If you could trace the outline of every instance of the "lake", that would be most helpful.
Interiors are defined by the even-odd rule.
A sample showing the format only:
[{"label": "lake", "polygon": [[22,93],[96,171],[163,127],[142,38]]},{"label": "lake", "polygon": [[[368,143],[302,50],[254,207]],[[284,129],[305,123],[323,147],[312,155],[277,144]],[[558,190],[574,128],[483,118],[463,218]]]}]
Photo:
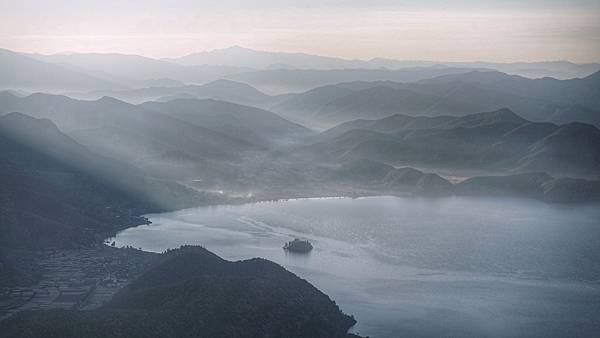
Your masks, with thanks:
[{"label": "lake", "polygon": [[[600,208],[596,205],[553,205],[525,199],[456,197],[438,198],[365,197],[304,199],[225,206],[201,207],[160,214],[146,215],[153,223],[121,231],[114,239],[118,247],[127,245],[158,252],[185,244],[199,244],[227,259],[234,260],[261,257],[274,261],[307,280],[334,299],[346,313],[354,315],[358,321],[352,332],[375,337],[513,337],[526,336],[551,337],[600,336]],[[281,246],[295,237],[309,239],[316,249],[306,255],[285,253]]]}]

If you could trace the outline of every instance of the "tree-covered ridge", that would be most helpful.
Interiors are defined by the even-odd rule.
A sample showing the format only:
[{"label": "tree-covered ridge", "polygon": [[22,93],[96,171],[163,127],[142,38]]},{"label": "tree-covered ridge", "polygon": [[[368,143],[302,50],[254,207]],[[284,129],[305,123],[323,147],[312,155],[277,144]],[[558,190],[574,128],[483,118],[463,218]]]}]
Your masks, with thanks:
[{"label": "tree-covered ridge", "polygon": [[332,300],[309,283],[274,263],[261,259],[232,262],[224,260],[201,247],[185,247],[163,254],[159,263],[122,290],[111,302],[99,310],[89,311],[41,311],[20,313],[3,323],[0,328],[6,337],[184,337],[323,337],[331,338],[348,336],[347,331],[355,322],[354,318],[343,314]]}]

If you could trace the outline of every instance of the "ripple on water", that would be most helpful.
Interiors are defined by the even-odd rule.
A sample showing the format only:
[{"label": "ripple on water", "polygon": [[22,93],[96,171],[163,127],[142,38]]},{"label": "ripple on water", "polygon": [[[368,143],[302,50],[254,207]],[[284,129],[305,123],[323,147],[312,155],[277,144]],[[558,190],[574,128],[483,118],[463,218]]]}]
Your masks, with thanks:
[{"label": "ripple on water", "polygon": [[[148,216],[154,224],[125,230],[114,238],[118,246],[129,245],[159,252],[185,244],[199,244],[228,259],[243,259],[258,256],[273,260],[309,281],[329,295],[346,311],[358,317],[357,332],[375,337],[420,336],[563,336],[600,334],[597,319],[600,307],[600,209],[595,206],[555,206],[527,200],[483,198],[417,198],[372,197],[356,199],[339,198],[294,200],[231,206],[204,207]],[[316,247],[309,255],[289,255],[282,248],[284,243],[295,237],[306,238]]]}]

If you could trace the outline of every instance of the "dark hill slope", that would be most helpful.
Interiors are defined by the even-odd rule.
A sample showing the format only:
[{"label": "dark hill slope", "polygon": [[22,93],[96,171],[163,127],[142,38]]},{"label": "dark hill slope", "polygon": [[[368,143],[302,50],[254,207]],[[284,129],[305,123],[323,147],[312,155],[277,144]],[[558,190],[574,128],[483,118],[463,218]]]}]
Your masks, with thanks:
[{"label": "dark hill slope", "polygon": [[529,153],[520,160],[518,164],[518,169],[524,171],[546,170],[548,168],[553,168],[553,172],[562,175],[568,175],[585,176],[596,175],[600,170],[600,130],[593,126],[580,123],[571,123],[562,126],[549,135],[541,139],[529,147]]},{"label": "dark hill slope", "polygon": [[[474,71],[446,75],[411,83],[402,83],[387,81],[362,81],[343,83],[316,88],[307,92],[285,97],[272,108],[275,112],[312,120],[312,123],[331,124],[346,122],[356,119],[374,119],[396,114],[435,116],[444,115],[460,116],[483,111],[493,111],[506,107],[529,120],[539,122],[553,121],[563,123],[576,121],[597,124],[600,111],[600,87],[597,73],[583,79],[559,80],[549,78],[539,79],[530,79],[493,71]],[[328,97],[327,93],[336,93]]]},{"label": "dark hill slope", "polygon": [[428,195],[449,195],[452,191],[452,184],[438,175],[431,173],[424,173],[420,171],[409,167],[399,168],[395,168],[386,164],[370,160],[362,159],[344,163],[330,173],[332,180],[341,182],[343,184],[382,193],[401,194]]},{"label": "dark hill slope", "polygon": [[517,196],[535,198],[540,198],[543,194],[542,184],[553,179],[551,176],[545,173],[529,173],[525,174],[502,176],[483,176],[470,178],[456,185],[454,190],[457,195],[480,195],[503,196]]},{"label": "dark hill slope", "polygon": [[[80,72],[135,88],[151,85],[173,85],[181,82],[188,83],[204,83],[218,79],[225,75],[246,71],[250,69],[237,67],[200,65],[187,67],[180,65],[137,55],[133,55],[113,53],[71,53],[69,54],[56,54],[52,55],[30,54],[25,56],[45,62],[58,65]],[[85,88],[73,88],[80,91]]]},{"label": "dark hill slope", "polygon": [[101,334],[113,337],[286,337],[326,338],[348,337],[347,331],[355,323],[354,319],[343,314],[334,302],[307,282],[274,263],[261,259],[233,262],[226,261],[200,247],[188,247],[165,254],[164,261],[148,271],[119,293],[113,301],[100,310],[90,311],[54,311],[21,313],[3,323],[1,328],[6,337],[20,337],[26,327],[28,337],[96,337]]},{"label": "dark hill slope", "polygon": [[342,123],[319,134],[316,141],[330,139],[351,130],[361,129],[390,134],[399,132],[408,129],[428,129],[442,126],[456,119],[456,117],[446,116],[433,117],[411,116],[399,114],[395,114],[385,118],[374,120],[367,120],[361,119]]},{"label": "dark hill slope", "polygon": [[466,101],[455,100],[450,96],[444,97],[424,92],[418,92],[404,86],[388,86],[383,85],[357,90],[352,90],[345,88],[330,86],[318,88],[308,92],[289,97],[273,107],[273,111],[290,118],[294,117],[301,120],[308,120],[328,125],[340,123],[358,119],[374,119],[386,117],[395,114],[434,116],[443,115],[453,115],[457,116],[482,110],[481,105],[474,105]]},{"label": "dark hill slope", "polygon": [[596,181],[572,178],[554,178],[545,173],[527,173],[523,174],[500,176],[484,176],[471,178],[459,183],[454,186],[454,194],[460,195],[501,196],[524,197],[537,199],[548,202],[568,203],[589,202],[600,202],[600,181]]},{"label": "dark hill slope", "polygon": [[0,89],[12,89],[35,90],[51,91],[72,90],[81,90],[104,89],[117,88],[121,86],[115,84],[87,74],[84,72],[80,72],[62,66],[41,61],[31,58],[22,54],[3,49],[0,49],[0,84]]},{"label": "dark hill slope", "polygon": [[550,121],[554,123],[560,124],[564,124],[572,122],[578,122],[600,126],[600,110],[594,110],[586,107],[579,104],[575,104],[565,109],[557,111],[553,116],[552,114]]},{"label": "dark hill slope", "polygon": [[173,117],[200,127],[211,129],[233,138],[238,138],[260,147],[270,147],[277,145],[293,143],[312,134],[310,130],[300,125],[290,122],[275,114],[261,109],[227,102],[209,99],[205,100],[187,99],[178,99],[167,102],[147,102],[140,106],[145,109],[159,112],[167,116]]},{"label": "dark hill slope", "polygon": [[1,203],[0,246],[19,247],[76,246],[94,244],[121,228],[146,222],[136,215],[148,212],[188,206],[203,201],[199,195],[176,184],[149,178],[131,166],[94,154],[62,133],[49,120],[40,120],[16,113],[0,117],[0,195]]},{"label": "dark hill slope", "polygon": [[397,115],[378,120],[359,120],[345,123],[321,133],[314,140],[314,144],[298,148],[295,153],[323,162],[338,162],[368,159],[397,166],[410,166],[431,168],[479,170],[495,172],[547,172],[558,177],[571,177],[594,178],[600,176],[599,158],[600,130],[591,125],[575,123],[559,126],[549,123],[538,123],[525,120],[508,109],[502,109],[497,111],[473,114],[460,117],[440,117],[434,118]]},{"label": "dark hill slope", "polygon": [[530,79],[515,75],[510,75],[499,72],[485,72],[475,71],[468,73],[446,75],[431,79],[422,80],[421,83],[451,84],[462,83],[474,84],[482,88],[495,91],[499,93],[506,93],[523,97],[527,97],[554,102],[570,103],[571,104],[578,103],[591,108],[598,108],[600,103],[600,83],[597,78],[600,78],[600,71],[581,79],[559,80],[551,78]]},{"label": "dark hill slope", "polygon": [[448,122],[445,126],[446,128],[463,127],[469,128],[478,127],[496,124],[506,124],[521,125],[531,122],[514,113],[511,109],[504,108],[494,111],[470,114],[460,117]]},{"label": "dark hill slope", "polygon": [[251,71],[226,76],[226,78],[242,82],[247,83],[263,91],[275,93],[307,91],[316,87],[361,80],[370,81],[386,81],[411,82],[447,74],[465,73],[473,70],[473,68],[429,67],[418,67],[395,70],[385,69],[362,69],[353,67],[353,69],[278,69]]},{"label": "dark hill slope", "polygon": [[75,100],[64,96],[34,94],[23,98],[5,95],[1,97],[0,111],[6,113],[17,111],[34,117],[51,119],[63,131],[80,143],[96,153],[135,165],[154,175],[161,177],[179,177],[191,173],[196,173],[200,175],[226,171],[227,163],[240,161],[244,152],[260,150],[261,148],[215,130],[191,124],[173,117],[107,97],[94,101]]},{"label": "dark hill slope", "polygon": [[133,103],[139,103],[169,97],[175,97],[185,95],[193,98],[202,99],[213,99],[226,101],[241,104],[256,105],[260,105],[271,99],[271,97],[244,83],[222,79],[199,85],[170,86],[156,87],[151,87],[128,90],[112,91],[99,91],[91,92],[83,96],[83,98],[92,99],[96,99],[105,96],[114,97],[118,99]]}]

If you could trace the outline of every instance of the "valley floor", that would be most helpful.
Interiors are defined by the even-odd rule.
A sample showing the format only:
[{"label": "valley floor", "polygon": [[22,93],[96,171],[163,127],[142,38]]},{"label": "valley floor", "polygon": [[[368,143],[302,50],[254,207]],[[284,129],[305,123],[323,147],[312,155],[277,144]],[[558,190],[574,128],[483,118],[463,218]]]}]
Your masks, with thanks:
[{"label": "valley floor", "polygon": [[88,310],[98,308],[110,299],[119,290],[148,267],[158,255],[130,248],[119,249],[102,245],[93,248],[66,250],[50,250],[37,252],[32,262],[33,270],[40,273],[39,280],[34,285],[20,286],[5,286],[0,289],[0,320],[7,318],[18,312],[26,310],[71,309]]}]

